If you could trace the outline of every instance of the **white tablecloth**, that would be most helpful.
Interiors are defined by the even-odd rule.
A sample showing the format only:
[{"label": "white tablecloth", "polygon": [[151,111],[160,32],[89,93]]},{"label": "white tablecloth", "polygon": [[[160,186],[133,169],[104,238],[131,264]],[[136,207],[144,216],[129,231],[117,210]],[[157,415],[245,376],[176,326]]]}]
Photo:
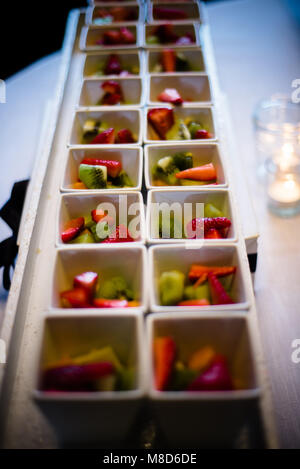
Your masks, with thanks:
[{"label": "white tablecloth", "polygon": [[[254,172],[255,161],[251,117],[255,105],[262,98],[277,92],[291,92],[291,81],[300,77],[300,40],[299,29],[287,10],[283,0],[236,0],[209,4],[208,10],[221,86],[228,97],[241,158],[248,176],[251,192],[256,208],[261,236],[259,248],[259,261],[256,286],[257,303],[262,333],[275,401],[275,408],[282,447],[300,447],[300,365],[290,363],[291,341],[295,338],[300,338],[299,281],[300,276],[299,239],[300,217],[285,221],[270,216],[266,211]],[[29,177],[32,165],[41,120],[46,100],[50,98],[54,90],[59,61],[59,52],[27,68],[7,81],[7,104],[0,104],[0,150],[2,171],[0,189],[0,205],[8,198],[13,182]],[[9,235],[10,231],[0,221],[0,240]],[[5,302],[6,294],[0,289],[0,321]]]}]

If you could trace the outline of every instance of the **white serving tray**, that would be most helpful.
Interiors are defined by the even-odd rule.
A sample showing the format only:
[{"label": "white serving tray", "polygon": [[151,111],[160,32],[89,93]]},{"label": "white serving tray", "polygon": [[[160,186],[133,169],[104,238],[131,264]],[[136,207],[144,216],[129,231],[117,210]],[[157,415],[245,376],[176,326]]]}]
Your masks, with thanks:
[{"label": "white serving tray", "polygon": [[[41,336],[47,317],[59,318],[65,316],[67,311],[60,313],[49,310],[48,294],[53,280],[53,269],[56,252],[55,242],[57,231],[56,217],[59,199],[60,175],[67,160],[67,148],[72,124],[70,117],[76,106],[78,96],[77,89],[78,77],[82,72],[85,58],[78,48],[80,30],[84,23],[85,12],[73,11],[69,17],[59,84],[51,118],[48,123],[48,134],[44,141],[43,152],[40,156],[40,171],[36,173],[35,185],[31,190],[31,197],[21,230],[19,255],[13,280],[1,334],[9,349],[7,365],[0,368],[1,398],[1,438],[3,446],[7,448],[32,448],[37,447],[52,448],[57,447],[58,442],[55,434],[33,402],[33,397],[41,402],[44,396],[37,396],[36,390],[37,368],[39,357]],[[276,447],[277,443],[268,382],[262,354],[250,275],[247,266],[247,255],[244,242],[241,235],[241,226],[237,219],[238,242],[228,248],[237,251],[241,262],[248,306],[243,305],[242,315],[251,334],[255,356],[255,364],[260,393],[257,429],[262,433],[258,444],[268,447]],[[224,109],[216,82],[211,81],[216,97],[217,119],[220,139],[227,143],[224,137]],[[233,188],[233,179],[230,168],[230,155],[222,154],[222,163],[227,168],[229,189],[232,193],[233,204],[237,204]],[[201,27],[205,44],[209,44],[209,29],[207,25]],[[147,395],[153,402],[153,392],[148,386]],[[207,312],[210,318],[217,318],[220,313]],[[165,246],[156,246],[155,250],[165,249]],[[64,438],[68,434],[61,429]],[[230,313],[223,311],[224,318]],[[150,377],[150,362],[147,370]],[[226,249],[222,243],[219,248]],[[125,312],[124,319],[129,315]],[[209,49],[204,53],[209,54]]]}]

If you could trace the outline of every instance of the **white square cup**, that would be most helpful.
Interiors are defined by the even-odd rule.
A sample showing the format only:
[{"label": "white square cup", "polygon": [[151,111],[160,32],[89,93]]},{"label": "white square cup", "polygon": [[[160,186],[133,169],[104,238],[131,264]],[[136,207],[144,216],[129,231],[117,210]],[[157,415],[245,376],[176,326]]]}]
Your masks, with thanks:
[{"label": "white square cup", "polygon": [[[161,144],[166,143],[207,143],[214,142],[217,138],[216,120],[215,120],[213,107],[197,106],[174,107],[161,103],[161,105],[146,107],[144,111],[144,123],[143,127],[144,135],[144,142],[147,144],[160,142]],[[208,131],[212,136],[212,138],[204,139],[176,140],[161,140],[159,136],[148,121],[148,113],[151,109],[162,108],[173,109],[174,119],[178,118],[181,119],[190,118],[196,122],[200,122]]]},{"label": "white square cup", "polygon": [[[150,288],[150,312],[159,313],[177,311],[183,313],[189,311],[196,311],[200,314],[209,312],[214,313],[217,311],[233,311],[242,310],[246,313],[249,308],[249,302],[252,292],[251,278],[247,269],[249,269],[247,257],[243,258],[237,245],[233,244],[217,243],[214,245],[191,243],[183,244],[162,244],[153,246],[148,250],[149,262]],[[164,272],[174,270],[178,270],[187,276],[190,268],[192,264],[202,264],[216,266],[230,266],[235,265],[237,268],[234,278],[232,288],[231,295],[235,303],[224,305],[192,306],[187,307],[179,306],[162,306],[160,301],[159,288],[159,281],[160,275]]]},{"label": "white square cup", "polygon": [[[139,48],[141,41],[141,27],[138,22],[134,24],[125,22],[123,23],[118,23],[113,26],[109,24],[100,26],[92,25],[86,26],[82,28],[80,38],[80,49],[83,51],[95,51],[112,50],[117,51],[121,49],[127,50],[132,49]],[[135,43],[131,44],[105,45],[104,44],[98,45],[97,42],[105,31],[112,29],[116,30],[125,26],[130,32],[134,34],[136,39]]]},{"label": "white square cup", "polygon": [[[100,8],[100,10],[106,10],[108,14],[111,8],[117,7],[121,7],[127,10],[133,10],[135,15],[135,19],[131,19],[126,23],[135,25],[138,22],[143,22],[145,18],[143,17],[145,16],[144,9],[144,5],[138,3],[134,1],[108,2],[102,2],[98,1],[94,7],[89,7],[86,11],[86,24],[89,25],[91,24],[96,25],[95,19],[97,18],[97,12]],[[121,22],[117,20],[114,20],[109,24],[113,27]]]},{"label": "white square cup", "polygon": [[[181,242],[190,245],[201,242],[208,244],[232,243],[237,241],[236,213],[234,209],[231,192],[225,189],[220,189],[216,190],[210,189],[205,190],[201,189],[191,189],[183,188],[179,190],[170,190],[166,191],[162,189],[156,189],[148,191],[147,212],[147,242],[150,244],[175,244]],[[154,235],[158,229],[158,207],[170,207],[170,211],[174,209],[174,213],[178,210],[181,216],[184,234],[184,228],[196,215],[196,204],[203,204],[203,210],[206,203],[211,203],[217,208],[222,211],[223,216],[228,218],[231,222],[227,238],[221,239],[201,239],[191,240],[183,238],[157,238]],[[186,209],[186,214],[190,214],[187,220],[184,220],[185,214],[184,208],[185,204],[189,204],[189,209],[190,213]]]},{"label": "white square cup", "polygon": [[[195,447],[213,448],[233,446],[235,439],[245,424],[250,424],[253,418],[253,413],[259,414],[259,400],[260,394],[252,339],[246,318],[239,314],[223,316],[222,312],[214,316],[200,316],[195,313],[173,313],[149,315],[147,319],[147,328],[148,350],[147,357],[149,382],[148,384],[150,400],[155,413],[156,419],[169,444],[176,447]],[[178,348],[177,358],[185,363],[193,352],[202,347],[208,345],[213,347],[217,353],[222,354],[227,358],[232,377],[239,390],[206,392],[170,391],[159,391],[155,390],[153,351],[153,341],[156,337],[171,336],[175,341]]]},{"label": "white square cup", "polygon": [[[79,166],[82,160],[90,157],[102,159],[119,161],[122,163],[122,167],[130,177],[133,183],[133,187],[121,188],[117,190],[123,192],[132,190],[137,191],[141,190],[143,169],[143,149],[139,147],[115,145],[102,145],[94,150],[94,146],[83,146],[76,148],[69,149],[65,167],[63,171],[61,185],[61,191],[66,192],[78,192],[78,189],[72,189],[72,184],[78,181],[78,172]],[[116,190],[107,188],[97,190],[97,192],[110,192]],[[79,193],[86,194],[91,193],[91,189],[82,189]]]},{"label": "white square cup", "polygon": [[[183,50],[179,49],[175,52],[182,54],[186,59],[190,65],[192,71],[184,72],[186,76],[194,74],[204,74],[206,71],[206,67],[203,52],[201,48],[188,48],[188,47]],[[145,51],[146,72],[152,75],[156,74],[155,70],[155,66],[160,63],[161,58],[162,50],[161,48],[152,48]],[[169,73],[164,72],[168,77]],[[173,72],[176,73],[184,73],[182,72]]]},{"label": "white square cup", "polygon": [[[60,442],[64,444],[90,444],[108,441],[120,441],[127,437],[136,419],[145,395],[145,375],[143,337],[143,324],[141,315],[128,312],[124,314],[117,313],[113,314],[109,313],[93,316],[86,309],[81,316],[49,316],[45,318],[40,355],[38,361],[33,399],[53,426]],[[67,355],[75,356],[87,353],[93,349],[99,348],[111,345],[124,365],[135,367],[135,388],[129,391],[83,392],[58,392],[52,393],[41,390],[41,370],[58,360]]]},{"label": "white square cup", "polygon": [[183,36],[188,33],[193,37],[194,42],[184,46],[180,45],[176,45],[176,43],[152,44],[147,43],[147,38],[152,35],[155,28],[160,25],[166,24],[166,21],[156,21],[149,24],[145,24],[143,27],[143,36],[142,40],[143,47],[147,49],[158,48],[173,48],[175,49],[196,48],[202,45],[200,43],[198,24],[192,21],[187,21],[178,23],[174,22],[173,27],[174,33],[178,34],[179,36]]},{"label": "white square cup", "polygon": [[223,156],[220,146],[216,143],[203,143],[177,144],[175,145],[171,143],[169,144],[156,144],[146,145],[144,149],[145,156],[144,171],[145,182],[147,189],[154,189],[159,187],[165,190],[176,190],[188,187],[180,186],[155,186],[152,175],[153,168],[160,158],[167,156],[172,156],[180,152],[190,152],[193,156],[193,163],[194,167],[212,163],[216,169],[217,175],[217,186],[211,185],[210,184],[197,186],[193,184],[189,189],[202,188],[225,188],[228,183],[225,166],[223,163]]},{"label": "white square cup", "polygon": [[148,77],[147,96],[147,104],[152,106],[155,105],[159,106],[162,102],[158,100],[159,95],[167,88],[176,89],[183,100],[183,106],[197,106],[201,105],[206,106],[210,106],[213,100],[211,90],[210,81],[208,76],[203,74],[196,75],[198,74],[172,73],[163,73],[159,74],[151,75]]},{"label": "white square cup", "polygon": [[[96,209],[101,204],[112,204],[112,210],[116,213],[117,224],[122,223],[126,221],[126,225],[129,229],[130,233],[133,234],[130,230],[130,224],[134,224],[134,227],[141,233],[134,243],[145,243],[145,211],[142,196],[140,192],[133,192],[111,191],[107,193],[98,193],[92,191],[88,194],[75,193],[71,194],[61,194],[60,199],[56,229],[56,244],[59,246],[70,246],[73,248],[82,248],[84,244],[64,244],[61,239],[61,233],[69,220],[90,215],[92,210]],[[132,242],[128,243],[122,243],[132,247]],[[101,244],[95,243],[94,246],[100,246]],[[122,220],[125,215],[126,219]]]},{"label": "white square cup", "polygon": [[135,299],[139,301],[139,306],[135,307],[117,309],[93,308],[88,310],[92,313],[99,315],[105,312],[109,312],[113,314],[116,312],[126,313],[129,311],[134,311],[145,312],[148,306],[147,297],[147,263],[146,248],[138,243],[128,247],[128,243],[120,245],[115,244],[109,245],[87,245],[78,249],[68,246],[57,249],[54,268],[52,275],[52,284],[49,286],[50,290],[50,306],[52,314],[65,314],[80,315],[82,311],[81,307],[77,309],[62,308],[60,298],[60,293],[73,288],[73,280],[75,276],[87,271],[97,272],[99,276],[99,280],[108,280],[114,276],[123,276],[126,281],[135,294]]},{"label": "white square cup", "polygon": [[164,1],[158,5],[157,2],[149,2],[148,7],[148,14],[149,22],[158,21],[162,21],[163,19],[159,17],[159,12],[155,8],[156,6],[163,7],[170,9],[177,9],[182,10],[186,13],[186,18],[180,20],[176,19],[171,19],[172,23],[179,23],[183,22],[190,21],[200,22],[201,20],[199,7],[198,3],[191,1],[182,1],[184,2],[177,1],[173,1],[167,0],[169,1]]},{"label": "white square cup", "polygon": [[[88,147],[95,148],[104,148],[108,146],[107,144],[85,144],[83,141],[83,126],[87,119],[93,119],[105,122],[107,126],[115,129],[115,134],[122,129],[129,129],[136,138],[136,141],[132,144],[126,144],[126,146],[141,145],[142,141],[141,114],[141,109],[132,109],[125,107],[119,108],[103,106],[100,110],[86,111],[77,111],[74,116],[73,121],[72,129],[70,137],[69,146],[87,145]],[[114,144],[117,148],[120,144]]]}]

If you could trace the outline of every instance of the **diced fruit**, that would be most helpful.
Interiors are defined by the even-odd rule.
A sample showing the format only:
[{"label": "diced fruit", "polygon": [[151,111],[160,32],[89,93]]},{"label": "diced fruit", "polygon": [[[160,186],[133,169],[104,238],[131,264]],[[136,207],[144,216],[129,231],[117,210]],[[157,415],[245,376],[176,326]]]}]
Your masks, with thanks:
[{"label": "diced fruit", "polygon": [[183,9],[175,8],[169,8],[161,6],[154,6],[153,9],[154,18],[160,20],[180,20],[188,18],[186,13]]},{"label": "diced fruit", "polygon": [[114,367],[117,371],[122,370],[122,366],[117,356],[111,346],[107,346],[100,349],[91,350],[90,352],[76,357],[72,360],[73,364],[82,365],[100,362],[108,362],[112,363]]},{"label": "diced fruit", "polygon": [[167,88],[158,96],[158,100],[163,102],[167,102],[176,105],[181,105],[183,102],[183,100],[177,90],[172,88]]},{"label": "diced fruit", "polygon": [[117,177],[122,169],[122,164],[120,161],[112,160],[106,160],[95,158],[84,158],[81,163],[82,164],[105,166],[107,169],[107,175],[113,178]]},{"label": "diced fruit", "polygon": [[87,229],[86,229],[80,233],[76,238],[71,241],[72,244],[88,244],[95,243],[95,240],[93,236],[89,230]]},{"label": "diced fruit", "polygon": [[112,243],[127,242],[131,242],[135,241],[130,234],[126,226],[122,225],[119,225],[114,232],[110,234],[111,235],[102,242],[105,243]]},{"label": "diced fruit", "polygon": [[114,54],[111,54],[108,58],[105,68],[105,74],[108,75],[118,75],[121,73],[122,69],[122,67],[118,56]]},{"label": "diced fruit", "polygon": [[96,363],[84,365],[73,365],[47,369],[43,374],[42,381],[42,386],[43,390],[68,391],[81,391],[92,390],[91,385],[97,380],[103,377],[114,373],[114,368],[112,364],[108,362],[99,362],[101,363]]},{"label": "diced fruit", "polygon": [[173,24],[169,23],[165,23],[165,24],[158,25],[153,31],[153,35],[158,37],[159,38],[159,42],[163,44],[166,43],[171,43],[176,42],[177,38],[178,40],[178,35],[174,32],[174,28]]},{"label": "diced fruit", "polygon": [[211,163],[205,165],[197,167],[190,168],[186,170],[180,172],[175,175],[179,179],[190,179],[200,181],[208,181],[215,180],[217,176],[215,168],[213,164]]},{"label": "diced fruit", "polygon": [[187,225],[186,230],[188,239],[194,239],[199,237],[204,231],[204,238],[207,238],[208,236],[212,237],[211,230],[217,231],[217,236],[213,236],[220,238],[225,238],[231,225],[231,221],[225,217],[220,217],[216,218],[196,218],[190,221]]},{"label": "diced fruit", "polygon": [[121,95],[122,93],[121,88],[119,83],[113,80],[105,80],[107,81],[103,82],[101,86],[103,90],[107,93],[113,94],[116,93]]},{"label": "diced fruit", "polygon": [[121,35],[119,30],[108,30],[103,33],[103,36],[101,40],[99,41],[103,42],[104,45],[117,45],[121,43]]},{"label": "diced fruit", "polygon": [[175,51],[171,49],[164,49],[162,52],[161,60],[163,68],[165,72],[175,72],[176,70],[176,58]]},{"label": "diced fruit", "polygon": [[188,152],[184,152],[186,153],[176,153],[173,157],[173,161],[176,167],[181,171],[188,169],[193,167],[193,158],[192,153]]},{"label": "diced fruit", "polygon": [[211,272],[208,275],[208,280],[210,288],[212,301],[213,305],[233,304],[234,302],[230,296],[228,294],[224,288],[222,284],[215,275]]},{"label": "diced fruit", "polygon": [[216,229],[209,229],[205,234],[205,239],[222,239],[222,237],[221,232]]},{"label": "diced fruit", "polygon": [[93,305],[97,308],[124,308],[128,307],[128,301],[126,300],[111,299],[99,298],[95,298],[93,301]]},{"label": "diced fruit", "polygon": [[205,299],[210,302],[210,292],[208,284],[207,281],[206,283],[207,278],[206,276],[205,283],[203,284],[195,287],[195,285],[190,285],[185,287],[184,290],[184,298],[187,300],[196,300]]},{"label": "diced fruit", "polygon": [[199,376],[189,385],[188,390],[191,391],[228,391],[233,389],[233,385],[231,375],[225,357],[221,356],[215,356],[209,368],[205,371]]},{"label": "diced fruit", "polygon": [[179,72],[185,72],[190,71],[190,68],[188,60],[185,57],[183,53],[177,52],[176,57],[176,71]]},{"label": "diced fruit", "polygon": [[212,218],[221,217],[223,216],[221,211],[212,204],[210,203],[206,203],[204,207],[204,214],[205,218]]},{"label": "diced fruit", "polygon": [[118,291],[113,281],[109,280],[105,281],[106,282],[101,283],[96,293],[96,297],[98,298],[111,299],[117,299],[118,297]]},{"label": "diced fruit", "polygon": [[192,121],[188,124],[188,128],[191,134],[192,138],[195,138],[195,135],[198,130],[202,129],[202,125],[200,123]]},{"label": "diced fruit", "polygon": [[120,33],[121,43],[128,44],[134,44],[136,41],[134,34],[127,28],[126,27],[122,27],[121,29],[120,27]]},{"label": "diced fruit", "polygon": [[[94,209],[93,211],[92,209],[91,215],[94,222],[97,223],[99,222],[106,217],[106,221],[108,221],[107,218],[107,212],[101,209]],[[113,220],[112,221],[113,223]]]},{"label": "diced fruit", "polygon": [[179,131],[181,139],[185,140],[189,140],[191,139],[191,135],[188,128],[184,122],[182,121],[180,121],[179,124]]},{"label": "diced fruit", "polygon": [[203,129],[200,129],[195,132],[194,139],[208,139],[212,138],[212,136],[207,130]]},{"label": "diced fruit", "polygon": [[161,139],[165,140],[167,132],[170,130],[174,123],[174,117],[172,109],[164,108],[155,108],[157,109],[152,109],[148,111],[148,120]]},{"label": "diced fruit", "polygon": [[80,218],[73,219],[67,222],[67,223],[61,235],[61,238],[64,243],[66,243],[74,239],[82,230],[84,226],[84,218],[82,217],[78,217]]},{"label": "diced fruit", "polygon": [[101,189],[106,187],[107,179],[107,167],[100,165],[94,165],[80,164],[79,169],[79,179],[85,184],[88,189]]},{"label": "diced fruit", "polygon": [[154,35],[150,35],[152,36],[148,36],[147,39],[147,43],[151,45],[159,44],[159,40],[158,36]]},{"label": "diced fruit", "polygon": [[113,105],[120,104],[123,100],[122,96],[121,94],[113,93],[106,93],[103,97],[101,101],[101,104],[104,105]]},{"label": "diced fruit", "polygon": [[216,354],[214,349],[210,346],[206,346],[199,349],[194,352],[189,358],[188,362],[188,366],[189,368],[198,372],[202,372],[207,368],[209,367],[213,359]]},{"label": "diced fruit", "polygon": [[169,387],[170,390],[175,391],[182,391],[186,390],[189,384],[196,378],[198,374],[197,372],[186,367],[181,363],[183,362],[176,362],[174,366]]},{"label": "diced fruit", "polygon": [[234,274],[236,271],[236,266],[209,266],[197,264],[193,264],[190,269],[188,276],[191,281],[197,280],[200,277],[204,275],[209,275],[207,274],[211,273],[218,277],[221,277]]},{"label": "diced fruit", "polygon": [[210,305],[210,302],[206,299],[202,298],[204,299],[186,300],[182,301],[177,304],[177,306],[187,306],[185,307],[192,306],[206,306]]},{"label": "diced fruit", "polygon": [[159,288],[160,292],[161,302],[163,306],[168,306],[175,305],[182,300],[183,296],[184,286],[184,275],[181,271],[172,270],[174,271],[165,272],[161,274],[159,281]]},{"label": "diced fruit", "polygon": [[84,288],[74,288],[74,289],[62,292],[60,295],[63,307],[68,308],[82,308],[89,307],[90,303],[89,304],[90,298],[88,291]]},{"label": "diced fruit", "polygon": [[90,297],[94,294],[98,278],[98,274],[94,272],[84,272],[84,273],[77,275],[74,279],[74,288],[84,288],[88,293]]},{"label": "diced fruit", "polygon": [[135,377],[135,370],[134,368],[130,368],[124,369],[124,368],[118,372],[118,379],[117,386],[119,390],[130,390],[134,389]]},{"label": "diced fruit", "polygon": [[86,185],[82,182],[76,182],[72,184],[72,189],[79,190],[85,190],[87,189]]},{"label": "diced fruit", "polygon": [[128,144],[135,143],[135,140],[133,136],[131,131],[128,129],[122,129],[118,131],[117,136],[118,143],[123,144]]},{"label": "diced fruit", "polygon": [[173,365],[175,360],[176,352],[176,345],[174,341],[171,337],[159,337],[154,339],[154,355],[155,377],[155,385],[157,390],[161,391],[165,390],[169,382],[172,372]]},{"label": "diced fruit", "polygon": [[114,142],[114,130],[113,128],[109,128],[109,129],[103,131],[96,136],[91,142],[91,144],[113,144]]},{"label": "diced fruit", "polygon": [[223,238],[227,237],[229,229],[231,225],[231,221],[228,218],[224,217],[215,217],[213,218],[204,218],[204,226],[205,232],[213,229],[218,230],[221,235],[222,239]]},{"label": "diced fruit", "polygon": [[98,131],[99,128],[101,124],[100,122],[93,119],[87,119],[84,124],[83,127],[83,136],[85,139],[90,138],[91,138],[97,135]]}]

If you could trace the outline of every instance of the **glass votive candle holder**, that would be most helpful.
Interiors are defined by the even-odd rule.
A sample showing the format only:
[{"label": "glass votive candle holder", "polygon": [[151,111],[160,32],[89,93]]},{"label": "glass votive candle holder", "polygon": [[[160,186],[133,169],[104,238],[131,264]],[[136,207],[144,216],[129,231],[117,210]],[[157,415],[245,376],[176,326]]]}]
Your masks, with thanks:
[{"label": "glass votive candle holder", "polygon": [[283,171],[289,167],[297,165],[300,159],[300,104],[293,103],[288,96],[280,95],[274,95],[268,100],[264,100],[260,102],[256,109],[253,117],[257,158],[257,173],[263,180],[267,173],[279,165]]},{"label": "glass votive candle holder", "polygon": [[267,194],[267,201],[269,210],[275,215],[283,217],[291,217],[299,213],[300,213],[300,166],[295,166],[287,170],[281,169],[279,165],[274,165],[267,168],[266,188]]}]

